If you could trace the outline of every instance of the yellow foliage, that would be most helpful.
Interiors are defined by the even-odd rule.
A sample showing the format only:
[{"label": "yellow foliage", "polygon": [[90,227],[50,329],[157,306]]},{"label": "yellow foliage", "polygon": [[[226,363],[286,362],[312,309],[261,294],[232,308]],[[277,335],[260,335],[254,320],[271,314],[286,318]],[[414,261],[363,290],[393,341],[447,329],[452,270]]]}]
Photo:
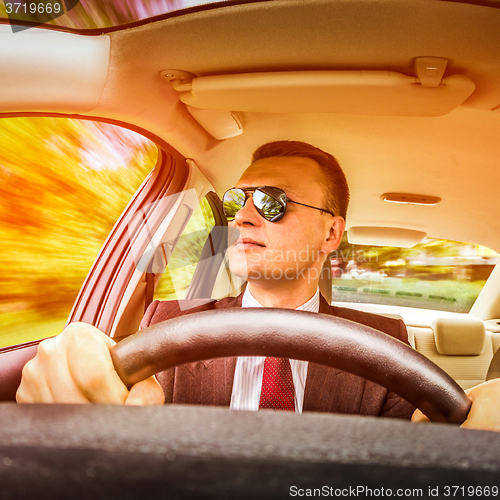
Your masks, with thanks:
[{"label": "yellow foliage", "polygon": [[[138,187],[155,165],[157,158],[157,147],[144,137],[125,129],[103,123],[57,118],[10,118],[0,120],[0,264],[0,347],[55,334],[64,323],[86,275],[109,232]],[[55,325],[49,332],[44,325]]]}]

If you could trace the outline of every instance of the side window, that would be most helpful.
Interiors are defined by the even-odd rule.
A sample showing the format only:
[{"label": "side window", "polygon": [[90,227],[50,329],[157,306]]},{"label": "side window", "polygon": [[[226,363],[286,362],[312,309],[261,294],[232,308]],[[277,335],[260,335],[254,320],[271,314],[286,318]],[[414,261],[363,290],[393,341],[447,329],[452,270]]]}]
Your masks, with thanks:
[{"label": "side window", "polygon": [[193,213],[176,245],[166,269],[159,282],[155,290],[154,299],[165,300],[180,300],[185,298],[206,241],[210,232],[215,225],[214,215],[210,205],[205,197],[200,203]]},{"label": "side window", "polygon": [[0,120],[0,134],[2,145],[0,154],[0,347],[9,346],[58,334],[63,328],[86,275],[112,227],[140,184],[156,164],[158,153],[156,145],[140,135],[123,128],[98,122],[58,118],[8,118]]}]

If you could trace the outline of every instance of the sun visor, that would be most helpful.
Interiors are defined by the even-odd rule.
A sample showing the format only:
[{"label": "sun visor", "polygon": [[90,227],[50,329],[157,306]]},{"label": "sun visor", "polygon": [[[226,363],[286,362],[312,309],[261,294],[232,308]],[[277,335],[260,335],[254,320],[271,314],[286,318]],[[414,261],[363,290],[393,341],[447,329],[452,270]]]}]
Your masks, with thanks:
[{"label": "sun visor", "polygon": [[95,108],[101,96],[108,70],[110,47],[110,39],[109,35],[89,36],[34,28],[13,34],[10,25],[0,26],[0,112],[54,112],[77,113],[88,112]]},{"label": "sun visor", "polygon": [[424,232],[401,228],[385,227],[355,226],[348,229],[348,242],[352,244],[380,246],[388,246],[406,248],[412,247],[424,239],[428,235]]},{"label": "sun visor", "polygon": [[194,77],[191,82],[174,87],[181,92],[180,97],[181,101],[196,108],[233,111],[281,113],[294,112],[324,112],[348,114],[392,116],[440,116],[448,113],[459,106],[474,90],[475,86],[473,81],[462,75],[453,75],[443,78],[437,86],[423,86],[417,77],[390,71],[300,71],[257,73]]}]

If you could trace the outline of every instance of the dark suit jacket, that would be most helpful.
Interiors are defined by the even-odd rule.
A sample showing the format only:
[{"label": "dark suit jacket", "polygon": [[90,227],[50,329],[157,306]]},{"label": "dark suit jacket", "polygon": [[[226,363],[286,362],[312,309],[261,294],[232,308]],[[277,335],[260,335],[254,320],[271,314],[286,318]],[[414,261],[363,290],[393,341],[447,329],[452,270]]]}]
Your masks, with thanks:
[{"label": "dark suit jacket", "polygon": [[[410,403],[384,388],[370,381],[343,371],[309,362],[304,397],[303,411],[309,411],[382,416],[398,418],[410,418],[415,408]],[[212,359],[180,366],[158,374],[157,377],[164,390],[167,403],[230,406],[236,361],[237,357]],[[185,301],[182,311],[177,301],[161,302],[156,300],[149,306],[141,323],[141,328],[145,328],[154,324],[183,315],[208,310],[237,307],[241,307],[242,295],[235,298],[230,297],[217,301],[194,300],[187,309]],[[384,332],[408,344],[406,328],[403,321],[349,309],[332,306],[321,296],[319,312],[355,321]]]}]

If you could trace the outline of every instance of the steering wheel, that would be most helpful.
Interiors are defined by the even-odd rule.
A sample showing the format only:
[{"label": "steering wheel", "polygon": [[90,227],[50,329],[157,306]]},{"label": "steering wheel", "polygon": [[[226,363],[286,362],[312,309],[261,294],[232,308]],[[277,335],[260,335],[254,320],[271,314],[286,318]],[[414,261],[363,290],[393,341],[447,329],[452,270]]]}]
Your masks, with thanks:
[{"label": "steering wheel", "polygon": [[346,371],[376,383],[396,393],[420,409],[431,421],[461,424],[466,418],[472,402],[454,380],[439,367],[404,343],[375,329],[344,319],[322,314],[273,308],[234,308],[190,314],[160,323],[133,334],[114,346],[111,352],[116,371],[128,387],[154,374],[182,364],[220,357],[245,356],[272,356],[303,360],[321,364]]}]

